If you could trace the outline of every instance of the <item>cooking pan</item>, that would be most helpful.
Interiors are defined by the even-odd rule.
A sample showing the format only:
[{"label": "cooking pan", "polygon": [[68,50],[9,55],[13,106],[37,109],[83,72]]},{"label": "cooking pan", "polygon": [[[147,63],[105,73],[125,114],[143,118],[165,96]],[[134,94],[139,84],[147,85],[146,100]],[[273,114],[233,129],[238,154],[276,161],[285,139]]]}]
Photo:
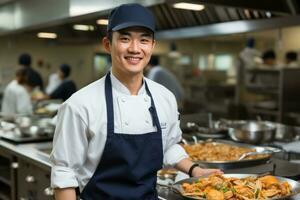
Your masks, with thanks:
[{"label": "cooking pan", "polygon": [[[300,196],[300,183],[291,179],[286,178],[282,177],[275,177],[281,182],[287,182],[291,185],[292,189],[292,194],[288,196],[277,198],[272,198],[267,200],[278,200],[282,199],[289,200],[299,200]],[[186,199],[190,199],[192,200],[196,199],[201,200],[205,200],[205,198],[197,197],[186,196],[182,195],[184,191],[181,185],[184,183],[189,183],[189,184],[193,183],[201,178],[202,177],[192,177],[194,178],[190,178],[179,181],[175,183],[172,187],[176,193],[178,193]],[[257,174],[225,174],[222,176],[229,178],[229,177],[244,178],[251,176],[260,176]],[[206,178],[208,176],[203,176],[203,178]]]},{"label": "cooking pan", "polygon": [[211,123],[210,127],[204,127],[200,126],[196,123],[192,122],[187,122],[186,127],[193,131],[189,134],[192,135],[194,135],[202,139],[219,139],[224,138],[228,135],[227,133],[227,129],[217,126],[218,124],[214,123],[216,122],[211,122]]},{"label": "cooking pan", "polygon": [[269,123],[273,123],[276,128],[275,139],[276,141],[291,142],[297,140],[299,140],[300,134],[300,127],[294,126],[285,125],[280,123],[271,122]]},{"label": "cooking pan", "polygon": [[[210,142],[208,143],[219,144],[225,144],[230,145],[247,148],[253,149],[257,152],[268,152],[269,155],[269,156],[257,158],[255,159],[247,159],[231,161],[201,161],[199,160],[194,162],[198,163],[200,166],[212,168],[229,169],[248,167],[267,163],[271,158],[272,154],[281,152],[282,150],[278,148],[273,147],[259,146],[252,145],[240,143],[237,143],[229,141],[223,140],[218,140],[220,141]],[[271,152],[273,153],[269,153],[269,152]],[[206,141],[201,141],[204,142]]]},{"label": "cooking pan", "polygon": [[236,121],[228,121],[226,122],[228,130],[228,133],[232,140],[239,142],[254,144],[268,143],[274,141],[276,131],[276,127],[273,123],[265,121],[254,121],[238,120]]}]

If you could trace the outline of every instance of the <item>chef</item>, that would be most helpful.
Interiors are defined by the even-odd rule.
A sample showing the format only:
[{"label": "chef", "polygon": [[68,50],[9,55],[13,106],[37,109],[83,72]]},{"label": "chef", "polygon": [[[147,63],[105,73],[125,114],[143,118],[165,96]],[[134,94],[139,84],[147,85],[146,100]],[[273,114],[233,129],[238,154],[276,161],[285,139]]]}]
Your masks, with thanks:
[{"label": "chef", "polygon": [[15,75],[15,79],[10,82],[5,89],[4,92],[2,103],[1,111],[3,115],[8,116],[13,116],[17,114],[26,115],[31,115],[33,111],[32,108],[32,103],[30,97],[30,92],[32,89],[29,84],[28,81],[28,72],[25,68],[21,68],[16,71]]},{"label": "chef", "polygon": [[191,162],[183,148],[177,144],[181,139],[181,132],[179,125],[176,100],[173,94],[164,87],[144,77],[143,70],[149,61],[155,45],[154,35],[155,29],[154,17],[149,10],[138,4],[124,4],[114,9],[110,14],[107,35],[102,41],[105,49],[112,56],[112,69],[106,76],[94,82],[75,93],[62,105],[58,113],[58,121],[55,133],[51,158],[52,163],[51,184],[55,191],[56,200],[76,200],[75,188],[80,187],[80,198],[84,200],[157,200],[156,181],[156,173],[163,165],[172,166],[192,176],[198,176],[222,171],[215,169],[203,169]]}]

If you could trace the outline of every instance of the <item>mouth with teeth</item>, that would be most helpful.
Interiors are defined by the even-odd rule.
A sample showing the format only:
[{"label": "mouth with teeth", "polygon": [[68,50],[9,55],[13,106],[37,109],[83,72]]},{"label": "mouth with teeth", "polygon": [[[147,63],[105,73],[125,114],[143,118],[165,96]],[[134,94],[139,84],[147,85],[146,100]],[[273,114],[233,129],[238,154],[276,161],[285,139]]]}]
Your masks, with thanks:
[{"label": "mouth with teeth", "polygon": [[138,64],[139,62],[142,58],[138,57],[126,56],[125,58],[129,64],[134,65]]}]

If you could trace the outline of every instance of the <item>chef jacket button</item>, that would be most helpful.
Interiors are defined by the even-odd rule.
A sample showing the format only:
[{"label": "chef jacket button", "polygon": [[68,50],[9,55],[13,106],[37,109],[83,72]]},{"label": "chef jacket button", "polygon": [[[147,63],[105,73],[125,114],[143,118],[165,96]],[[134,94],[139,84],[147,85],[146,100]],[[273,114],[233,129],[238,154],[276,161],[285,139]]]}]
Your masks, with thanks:
[{"label": "chef jacket button", "polygon": [[128,126],[130,124],[127,122],[125,122],[125,125]]},{"label": "chef jacket button", "polygon": [[126,101],[125,98],[121,98],[121,101],[124,102]]},{"label": "chef jacket button", "polygon": [[149,124],[149,121],[148,120],[144,121],[148,124]]},{"label": "chef jacket button", "polygon": [[145,102],[148,102],[148,98],[146,96],[144,99]]}]

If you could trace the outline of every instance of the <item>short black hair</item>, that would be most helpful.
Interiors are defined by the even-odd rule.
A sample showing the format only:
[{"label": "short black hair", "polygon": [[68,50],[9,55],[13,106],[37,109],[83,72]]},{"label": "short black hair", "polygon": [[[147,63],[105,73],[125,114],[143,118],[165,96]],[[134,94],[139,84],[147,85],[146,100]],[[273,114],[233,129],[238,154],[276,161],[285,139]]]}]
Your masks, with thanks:
[{"label": "short black hair", "polygon": [[152,55],[151,59],[150,59],[149,63],[151,66],[155,66],[159,65],[159,57],[155,55]]},{"label": "short black hair", "polygon": [[263,60],[268,59],[276,59],[276,52],[275,54],[274,50],[268,50],[264,52],[262,56],[262,58]]},{"label": "short black hair", "polygon": [[285,56],[286,60],[293,61],[297,61],[298,60],[298,56],[297,52],[293,51],[288,51],[290,52],[287,52]]},{"label": "short black hair", "polygon": [[247,41],[246,46],[250,48],[254,48],[255,44],[255,39],[253,38],[248,38]]},{"label": "short black hair", "polygon": [[109,40],[111,44],[112,41],[112,31],[107,31],[107,34],[106,36]]},{"label": "short black hair", "polygon": [[20,55],[19,58],[19,64],[22,65],[26,66],[30,66],[32,61],[31,57],[28,53],[24,53]]},{"label": "short black hair", "polygon": [[67,64],[62,64],[60,67],[60,71],[64,74],[64,78],[67,78],[71,73],[71,67]]}]

